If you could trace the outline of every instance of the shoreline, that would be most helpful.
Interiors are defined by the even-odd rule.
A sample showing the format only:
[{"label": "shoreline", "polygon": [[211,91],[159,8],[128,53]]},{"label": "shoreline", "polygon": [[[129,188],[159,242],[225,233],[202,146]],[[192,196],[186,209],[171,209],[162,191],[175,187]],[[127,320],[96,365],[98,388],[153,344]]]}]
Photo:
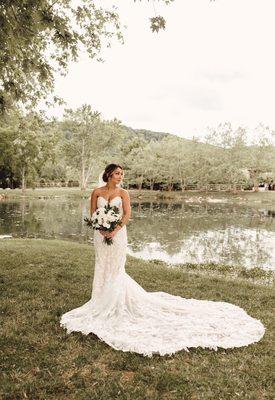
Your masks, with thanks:
[{"label": "shoreline", "polygon": [[[184,263],[172,265],[168,264],[164,261],[156,259],[147,260],[128,254],[126,259],[138,266],[139,264],[147,268],[157,270],[172,271],[172,273],[181,273],[194,274],[203,277],[212,277],[224,280],[241,282],[242,281],[256,285],[271,286],[275,285],[275,270],[269,270],[258,267],[247,268],[240,265],[229,265],[210,262],[206,263]],[[84,243],[72,241],[67,239],[45,238],[15,237],[8,235],[0,235],[0,245],[9,241],[12,244],[4,244],[3,247],[13,247],[12,241],[15,247],[25,243],[36,246],[39,243],[44,243],[52,246],[52,242],[56,242],[57,248],[60,244],[64,246],[76,245],[93,251],[93,246],[89,243]]]},{"label": "shoreline", "polygon": [[[240,191],[236,193],[220,191],[183,191],[185,192],[175,191],[170,192],[166,191],[159,191],[143,190],[139,191],[134,189],[129,189],[130,199],[137,202],[142,201],[163,201],[186,202],[195,202],[200,203],[204,202],[215,203],[244,203],[275,204],[275,191],[265,191],[261,192],[245,191]],[[93,188],[89,188],[85,191],[82,191],[78,188],[56,188],[46,188],[26,189],[25,193],[22,193],[21,189],[0,189],[0,200],[19,199],[36,199],[34,198],[47,199],[58,198],[63,197],[89,199]]]}]

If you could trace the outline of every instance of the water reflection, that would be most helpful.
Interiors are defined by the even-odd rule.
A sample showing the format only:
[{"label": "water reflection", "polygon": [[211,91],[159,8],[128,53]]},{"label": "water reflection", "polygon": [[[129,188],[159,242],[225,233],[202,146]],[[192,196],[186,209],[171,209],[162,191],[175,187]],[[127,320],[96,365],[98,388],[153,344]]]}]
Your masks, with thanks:
[{"label": "water reflection", "polygon": [[[160,259],[170,264],[197,263],[203,263],[214,262],[229,265],[240,265],[249,268],[257,266],[267,269],[275,269],[275,210],[270,209],[228,204],[213,204],[205,203],[201,204],[169,203],[165,204],[149,203],[144,203],[135,217],[135,231],[130,232],[135,238],[129,245],[129,254],[146,259]],[[146,227],[143,226],[146,220]]]},{"label": "water reflection", "polygon": [[139,249],[135,246],[130,246],[129,253],[134,256],[149,260],[152,259],[162,260],[169,264],[198,263],[209,263],[207,262],[220,263],[226,265],[235,265],[244,266],[248,268],[257,267],[261,267],[267,269],[275,269],[275,233],[257,229],[253,230],[230,227],[224,230],[211,230],[192,235],[181,241],[176,247],[180,247],[177,252],[171,253],[169,246],[165,247],[159,242],[153,242],[147,243]]},{"label": "water reflection", "polygon": [[[128,228],[129,254],[146,259],[158,259],[163,260],[171,264],[215,262],[231,265],[241,265],[249,268],[256,266],[275,270],[275,209],[270,205],[252,206],[221,203],[176,203],[168,202],[142,202],[132,204],[133,213]],[[76,200],[60,198],[53,199],[39,199],[5,200],[0,202],[0,235],[11,235],[15,237],[30,237],[61,238],[83,242],[92,242],[92,232],[85,225],[84,218],[89,212],[89,201],[84,199]]]}]

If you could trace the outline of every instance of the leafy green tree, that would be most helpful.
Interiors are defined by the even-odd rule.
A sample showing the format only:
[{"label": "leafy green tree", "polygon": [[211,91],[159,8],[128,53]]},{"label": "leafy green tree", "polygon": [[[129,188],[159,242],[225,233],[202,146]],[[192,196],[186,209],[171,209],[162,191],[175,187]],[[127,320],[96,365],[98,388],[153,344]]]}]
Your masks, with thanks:
[{"label": "leafy green tree", "polygon": [[217,128],[211,128],[205,138],[205,142],[215,147],[211,147],[212,156],[212,160],[209,156],[209,163],[211,164],[212,174],[212,181],[221,182],[226,182],[231,184],[235,192],[236,188],[236,185],[244,181],[244,175],[243,170],[246,166],[244,157],[247,145],[247,133],[245,128],[239,127],[234,130],[230,122],[217,125]]},{"label": "leafy green tree", "polygon": [[127,172],[125,182],[126,185],[130,183],[135,183],[138,187],[140,191],[144,178],[144,155],[143,151],[146,144],[146,140],[139,137],[134,138],[129,140],[125,142],[122,146],[122,155],[121,159],[125,169]]},{"label": "leafy green tree", "polygon": [[81,189],[86,190],[89,177],[96,162],[95,154],[97,149],[100,144],[100,138],[101,126],[100,113],[96,111],[92,111],[91,106],[87,105],[84,105],[76,110],[68,109],[65,111],[63,128],[64,127],[66,139],[64,146],[64,152],[67,163],[74,167],[78,171],[79,179],[81,183]]},{"label": "leafy green tree", "polygon": [[17,110],[16,110],[2,120],[1,131],[1,137],[5,146],[1,155],[0,162],[5,165],[8,158],[10,167],[14,175],[20,179],[23,193],[26,189],[26,184],[28,178],[37,176],[40,172],[43,165],[47,159],[54,157],[52,150],[52,146],[56,136],[47,130],[43,116],[43,115],[33,112],[26,115],[23,114]]},{"label": "leafy green tree", "polygon": [[[120,25],[120,20],[115,8],[108,9],[92,0],[29,0],[0,0],[0,112],[5,110],[16,102],[26,105],[33,106],[42,98],[46,99],[48,95],[54,91],[54,77],[55,71],[65,76],[69,61],[76,61],[81,51],[86,50],[90,57],[100,60],[99,55],[103,44],[110,46],[112,38],[116,38],[123,43]],[[165,27],[165,20],[159,16],[155,16],[151,21],[151,30],[156,31]],[[168,4],[171,0],[161,0]],[[54,96],[53,101],[61,100]]]},{"label": "leafy green tree", "polygon": [[177,173],[177,166],[175,160],[176,153],[178,150],[175,139],[174,137],[165,137],[160,143],[160,148],[158,152],[159,170],[162,176],[162,182],[165,182],[168,191],[171,191],[175,182]]},{"label": "leafy green tree", "polygon": [[0,2],[0,106],[3,110],[14,101],[35,104],[41,97],[45,98],[54,89],[54,72],[58,72],[64,75],[67,71],[67,67],[70,60],[76,61],[81,50],[85,48],[91,57],[97,57],[101,49],[103,40],[107,40],[109,45],[111,36],[116,36],[121,39],[119,19],[114,9],[108,10],[98,6],[91,0],[80,0],[76,2],[69,0],[9,0]]},{"label": "leafy green tree", "polygon": [[190,141],[185,140],[185,141],[177,139],[172,146],[175,148],[174,155],[175,168],[174,177],[175,183],[179,183],[179,185],[182,191],[186,189],[187,185],[196,182],[202,183],[203,178],[201,173],[202,161],[202,157],[203,153],[202,145],[194,139]]},{"label": "leafy green tree", "polygon": [[81,190],[86,190],[89,180],[97,174],[106,163],[110,162],[110,159],[119,159],[120,153],[119,147],[121,138],[120,129],[120,122],[116,119],[112,121],[102,121],[99,112],[93,111],[90,105],[84,105],[75,110],[67,109],[64,116],[63,129],[66,137],[63,148],[67,163],[76,170],[81,184]]},{"label": "leafy green tree", "polygon": [[15,172],[12,165],[12,159],[14,155],[14,149],[12,143],[16,136],[17,125],[18,123],[18,114],[14,112],[9,114],[9,116],[5,115],[0,118],[0,167],[1,187],[12,186],[12,188],[15,181]]},{"label": "leafy green tree", "polygon": [[[53,181],[59,184],[63,181],[64,187],[67,181],[68,167],[66,161],[64,157],[62,149],[63,143],[63,132],[61,127],[61,123],[55,119],[52,120],[47,121],[45,125],[45,130],[53,136],[54,140],[52,144],[52,157],[46,160],[45,164],[41,168],[39,176],[40,181],[45,184]],[[75,180],[75,177],[72,179]]]},{"label": "leafy green tree", "polygon": [[144,162],[146,166],[144,177],[145,182],[148,182],[150,189],[153,190],[155,183],[163,181],[163,174],[162,155],[163,149],[159,141],[152,140],[144,147]]},{"label": "leafy green tree", "polygon": [[274,144],[275,132],[269,127],[261,123],[255,128],[255,134],[249,146],[246,147],[246,150],[243,158],[247,169],[249,172],[255,191],[259,191],[259,179],[261,174],[269,172],[274,175],[275,169],[275,148]]}]

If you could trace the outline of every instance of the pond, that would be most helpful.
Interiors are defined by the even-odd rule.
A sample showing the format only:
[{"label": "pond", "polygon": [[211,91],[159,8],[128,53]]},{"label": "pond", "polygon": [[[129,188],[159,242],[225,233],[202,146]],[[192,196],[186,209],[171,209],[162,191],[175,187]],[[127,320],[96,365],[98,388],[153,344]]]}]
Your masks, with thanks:
[{"label": "pond", "polygon": [[[240,265],[248,268],[257,267],[275,270],[275,207],[269,204],[256,205],[252,206],[223,203],[191,203],[167,201],[147,201],[145,202],[132,202],[132,217],[127,227],[128,237],[128,254],[145,259],[155,259],[162,260],[170,264],[199,263],[207,263],[211,262],[226,265]],[[89,200],[61,197],[52,199],[38,199],[4,200],[0,202],[0,234],[5,241],[3,234],[15,237],[54,238],[92,243],[93,232],[85,225],[84,218],[89,215]]]}]

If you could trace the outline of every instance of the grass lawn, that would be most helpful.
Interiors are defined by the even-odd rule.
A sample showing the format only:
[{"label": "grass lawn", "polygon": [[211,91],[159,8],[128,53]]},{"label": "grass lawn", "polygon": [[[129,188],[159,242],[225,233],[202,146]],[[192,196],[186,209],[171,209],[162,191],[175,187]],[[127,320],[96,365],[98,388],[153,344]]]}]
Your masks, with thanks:
[{"label": "grass lawn", "polygon": [[181,351],[170,357],[155,355],[151,358],[128,352],[116,351],[93,335],[83,335],[79,333],[68,334],[58,325],[61,314],[86,302],[91,294],[94,260],[93,245],[57,240],[23,239],[5,239],[0,242],[0,254],[1,310],[2,322],[0,363],[1,367],[0,398],[6,400],[25,399],[88,400],[139,399],[220,400],[247,399],[251,400],[274,399],[272,391],[272,368],[274,337],[274,307],[275,301],[274,286],[256,283],[251,280],[201,273],[202,269],[182,270],[172,270],[159,263],[137,260],[127,255],[126,271],[148,291],[163,291],[188,298],[228,301],[245,308],[248,313],[263,322],[266,327],[266,334],[260,342],[241,348],[214,351],[200,348]]}]

